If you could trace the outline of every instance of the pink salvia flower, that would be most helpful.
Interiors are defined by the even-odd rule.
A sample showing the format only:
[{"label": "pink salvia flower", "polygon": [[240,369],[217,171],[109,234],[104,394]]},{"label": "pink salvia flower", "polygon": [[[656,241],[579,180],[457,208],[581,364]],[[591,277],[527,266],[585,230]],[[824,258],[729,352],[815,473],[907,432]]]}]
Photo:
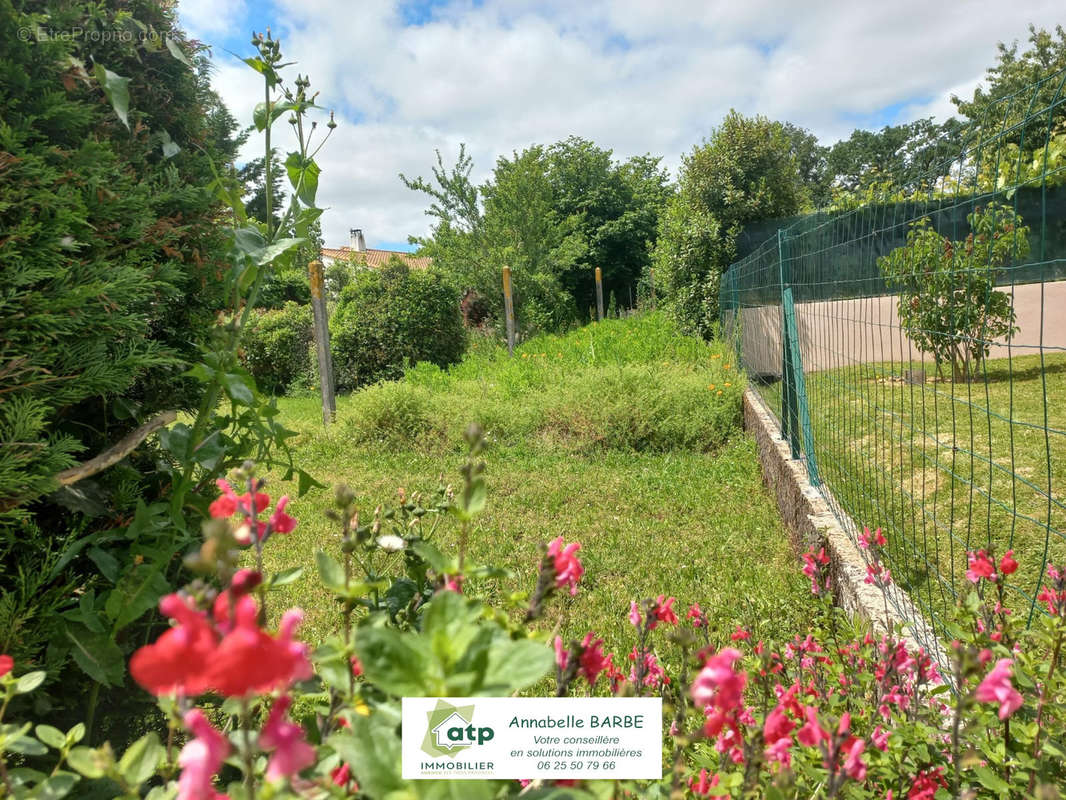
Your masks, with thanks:
[{"label": "pink salvia flower", "polygon": [[847,754],[844,764],[844,768],[847,775],[857,781],[865,781],[867,770],[867,764],[860,758],[865,748],[865,740],[857,737],[846,750]]},{"label": "pink salvia flower", "polygon": [[691,619],[693,626],[698,628],[702,626],[704,622],[704,615],[698,603],[693,603],[689,608],[686,614],[686,618]]},{"label": "pink salvia flower", "polygon": [[1008,658],[998,659],[995,666],[978,686],[975,696],[979,702],[992,703],[1000,703],[1000,708],[998,714],[1000,720],[1005,720],[1024,703],[1020,693],[1011,684],[1011,667],[1014,661]]},{"label": "pink salvia flower", "polygon": [[656,619],[649,624],[649,629],[653,629],[661,621],[670,624],[675,624],[679,621],[673,606],[676,601],[675,597],[666,598],[665,595],[659,595],[653,609],[653,614]]},{"label": "pink salvia flower", "polygon": [[289,496],[282,496],[278,501],[274,511],[269,520],[269,525],[272,532],[277,533],[286,534],[292,531],[297,525],[297,521],[292,517],[285,513],[284,509],[289,502]]},{"label": "pink salvia flower", "polygon": [[217,479],[216,484],[222,493],[209,507],[209,513],[212,518],[227,518],[236,513],[238,505],[238,497],[228,482],[223,479]]},{"label": "pink salvia flower", "polygon": [[1013,550],[1008,550],[1000,560],[999,569],[1000,573],[1006,576],[1014,573],[1018,567],[1018,563],[1013,557]]},{"label": "pink salvia flower", "polygon": [[630,623],[636,627],[639,627],[643,618],[638,605],[635,601],[631,601],[631,605],[628,617]]},{"label": "pink salvia flower", "polygon": [[578,672],[587,680],[590,686],[594,686],[600,673],[608,670],[612,664],[612,656],[604,654],[602,647],[604,642],[602,638],[596,638],[594,632],[588,632],[582,642],[582,649],[580,657],[580,664]]},{"label": "pink salvia flower", "polygon": [[560,673],[565,671],[568,663],[569,657],[568,651],[564,645],[563,640],[561,636],[556,636],[554,640],[554,649],[556,665]]},{"label": "pink salvia flower", "polygon": [[797,740],[806,747],[813,747],[822,741],[828,741],[830,737],[828,732],[819,722],[816,709],[811,706],[805,706],[804,711],[806,722],[797,734]]},{"label": "pink salvia flower", "polygon": [[691,694],[697,707],[704,709],[711,704],[724,711],[735,709],[741,705],[743,692],[747,678],[746,673],[734,669],[734,663],[742,657],[740,652],[732,648],[727,648],[708,658],[703,668],[696,678],[691,688]]},{"label": "pink salvia flower", "polygon": [[291,697],[283,694],[275,703],[259,737],[259,744],[262,749],[273,752],[267,766],[266,776],[268,780],[291,777],[316,761],[315,749],[306,741],[304,729],[286,718],[286,714],[292,702]]},{"label": "pink salvia flower", "polygon": [[983,578],[992,581],[996,581],[996,573],[995,566],[984,550],[980,550],[975,553],[968,553],[968,563],[969,567],[965,574],[968,580],[976,584]]},{"label": "pink salvia flower", "polygon": [[199,709],[193,709],[186,713],[183,719],[185,726],[194,736],[185,744],[178,756],[178,763],[182,770],[178,783],[178,800],[213,800],[222,796],[214,789],[213,780],[230,750],[230,746],[225,736],[211,726],[206,717]]},{"label": "pink salvia flower", "polygon": [[580,543],[574,542],[563,547],[563,537],[559,536],[549,544],[547,554],[554,559],[555,581],[556,588],[569,587],[572,596],[577,594],[577,587],[585,570],[575,554],[581,547]]}]

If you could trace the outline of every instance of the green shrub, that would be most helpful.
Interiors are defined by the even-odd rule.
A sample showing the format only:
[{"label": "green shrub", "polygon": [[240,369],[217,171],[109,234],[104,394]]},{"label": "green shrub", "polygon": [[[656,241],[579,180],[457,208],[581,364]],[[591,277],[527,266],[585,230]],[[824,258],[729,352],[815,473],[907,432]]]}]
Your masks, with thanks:
[{"label": "green shrub", "polygon": [[336,310],[330,322],[331,346],[338,389],[352,389],[382,380],[399,378],[407,367],[424,360],[443,367],[457,362],[465,351],[466,337],[459,305],[459,293],[432,270],[412,272],[397,258],[380,271],[360,271],[342,293]]},{"label": "green shrub", "polygon": [[439,442],[443,435],[442,423],[434,408],[431,393],[422,387],[402,382],[382,382],[354,395],[351,409],[342,420],[344,437],[355,444],[381,444],[398,445],[410,443],[426,443]]},{"label": "green shrub", "polygon": [[253,323],[244,331],[242,362],[255,378],[260,390],[277,394],[285,394],[290,387],[306,388],[311,386],[315,378],[314,346],[312,328],[312,311],[310,306],[289,302],[281,308],[256,312]]}]

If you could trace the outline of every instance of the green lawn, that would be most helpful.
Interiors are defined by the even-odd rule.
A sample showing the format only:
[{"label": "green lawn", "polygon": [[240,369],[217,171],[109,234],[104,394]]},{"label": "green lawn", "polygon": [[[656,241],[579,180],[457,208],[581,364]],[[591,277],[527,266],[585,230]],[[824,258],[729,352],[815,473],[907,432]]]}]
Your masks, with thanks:
[{"label": "green lawn", "polygon": [[[900,376],[922,364],[863,364],[806,376],[818,469],[834,493],[858,523],[887,528],[896,575],[926,607],[938,610],[951,603],[953,590],[965,581],[966,551],[991,547],[998,555],[1012,547],[1021,566],[1010,582],[1019,593],[1012,602],[1027,607],[1037,588],[1045,557],[1060,565],[1066,558],[1066,353],[1048,353],[1042,367],[1039,354],[988,361],[973,383],[934,380],[932,365],[925,364],[926,383],[904,381]],[[780,409],[780,384],[759,387],[775,411]]]},{"label": "green lawn", "polygon": [[[680,607],[696,601],[710,610],[721,631],[732,631],[737,622],[755,626],[763,635],[784,634],[807,618],[810,595],[772,501],[762,484],[754,444],[739,431],[740,383],[724,349],[679,336],[662,317],[650,316],[586,327],[569,335],[531,340],[508,359],[505,351],[480,341],[465,361],[448,372],[420,366],[400,383],[380,385],[338,400],[338,422],[323,434],[317,398],[280,399],[281,419],[299,431],[296,460],[325,484],[345,483],[355,491],[365,520],[377,505],[395,503],[396,489],[434,491],[443,472],[446,482],[461,483],[457,470],[463,459],[460,432],[469,420],[484,423],[493,444],[487,452],[488,509],[478,519],[467,551],[472,561],[508,567],[513,576],[470,588],[499,598],[533,588],[540,545],[556,537],[581,541],[586,574],[578,597],[554,607],[544,627],[561,622],[564,635],[580,636],[591,628],[605,637],[608,649],[628,651],[632,644],[627,614],[630,601],[663,593],[678,596]],[[302,605],[312,641],[336,625],[327,597],[313,576],[314,552],[319,548],[339,554],[337,528],[324,515],[332,497],[332,490],[314,490],[288,507],[301,522],[294,533],[273,539],[265,551],[268,570],[305,565],[308,577],[283,588],[274,606]],[[455,542],[456,528],[445,522],[438,541],[449,546]],[[271,493],[294,492],[293,486],[274,480]]]}]

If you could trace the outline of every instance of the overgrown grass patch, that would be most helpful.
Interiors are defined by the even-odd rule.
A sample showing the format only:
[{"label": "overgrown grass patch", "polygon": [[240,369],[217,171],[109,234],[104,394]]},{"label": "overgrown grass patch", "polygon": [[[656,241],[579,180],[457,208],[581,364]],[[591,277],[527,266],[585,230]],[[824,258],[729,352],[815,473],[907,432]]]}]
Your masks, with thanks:
[{"label": "overgrown grass patch", "polygon": [[[281,399],[282,420],[299,431],[298,462],[325,483],[351,486],[366,517],[379,505],[395,504],[398,490],[433,492],[441,482],[459,485],[463,429],[473,420],[483,425],[492,443],[485,455],[490,502],[478,519],[467,549],[470,561],[507,567],[512,576],[470,587],[499,599],[532,589],[541,545],[558,536],[582,542],[581,555],[587,570],[581,592],[543,625],[577,637],[595,629],[622,657],[633,644],[627,616],[630,601],[665,594],[709,608],[719,641],[739,620],[766,634],[784,634],[807,616],[809,595],[772,501],[762,485],[754,444],[740,433],[741,381],[726,349],[680,336],[663,317],[652,315],[598,324],[566,335],[530,340],[511,359],[503,348],[480,345],[460,364],[446,371],[420,364],[402,381],[380,384],[338,400],[338,422],[324,433],[316,398]],[[275,604],[304,606],[313,639],[336,624],[328,599],[313,577],[314,551],[321,547],[339,556],[338,527],[324,516],[332,497],[332,489],[314,491],[289,505],[300,526],[265,549],[270,570],[304,564],[308,577],[284,588]],[[448,550],[456,545],[457,527],[448,519],[441,524],[438,543]],[[275,481],[275,494],[292,488]]]}]

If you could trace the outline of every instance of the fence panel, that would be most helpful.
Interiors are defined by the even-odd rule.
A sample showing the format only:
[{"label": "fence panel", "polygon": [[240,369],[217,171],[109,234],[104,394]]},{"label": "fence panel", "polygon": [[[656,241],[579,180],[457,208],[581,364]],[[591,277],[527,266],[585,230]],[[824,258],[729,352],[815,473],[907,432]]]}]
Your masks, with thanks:
[{"label": "fence panel", "polygon": [[938,630],[966,579],[967,552],[983,549],[999,557],[1011,548],[1021,567],[1006,582],[1016,613],[1041,613],[1036,599],[1047,564],[1066,561],[1066,70],[993,103],[957,157],[911,185],[890,188],[868,202],[838,213],[817,213],[794,222],[731,266],[721,281],[722,329],[734,339],[739,361],[831,504],[859,524],[884,527],[889,543],[886,555],[894,576]]}]

